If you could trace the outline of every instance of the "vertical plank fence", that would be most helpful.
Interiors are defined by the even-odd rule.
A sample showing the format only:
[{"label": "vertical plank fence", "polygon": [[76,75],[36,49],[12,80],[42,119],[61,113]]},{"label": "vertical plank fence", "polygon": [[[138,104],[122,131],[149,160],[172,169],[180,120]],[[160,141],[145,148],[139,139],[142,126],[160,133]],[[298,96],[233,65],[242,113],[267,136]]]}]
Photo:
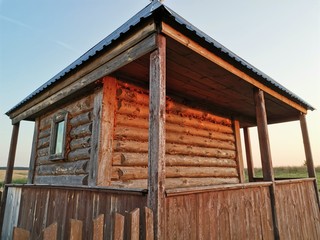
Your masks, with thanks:
[{"label": "vertical plank fence", "polygon": [[[117,213],[114,214],[114,219],[113,240],[124,240],[124,233],[129,232],[126,239],[129,240],[140,240],[140,209],[136,208],[126,217],[129,218],[129,225],[126,229],[125,224],[125,216],[121,214]],[[84,239],[82,235],[83,229],[87,226],[84,226],[83,221],[74,219],[69,219],[69,227],[68,231],[70,234],[68,240],[80,240]],[[96,240],[100,240],[104,239],[104,214],[100,214],[99,216],[92,221],[93,228],[92,237],[91,239]],[[153,214],[152,210],[146,207],[145,210],[145,220],[146,240],[154,240],[153,231]],[[58,228],[57,223],[54,223],[49,226],[43,230],[43,240],[57,240]],[[13,240],[30,240],[30,232],[22,228],[14,227],[13,232]],[[110,218],[108,222],[112,221]]]}]

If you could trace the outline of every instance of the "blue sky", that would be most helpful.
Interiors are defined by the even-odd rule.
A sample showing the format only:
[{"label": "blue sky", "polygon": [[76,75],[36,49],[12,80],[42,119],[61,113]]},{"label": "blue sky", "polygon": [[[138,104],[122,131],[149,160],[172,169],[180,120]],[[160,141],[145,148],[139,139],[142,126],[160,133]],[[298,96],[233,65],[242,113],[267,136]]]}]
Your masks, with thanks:
[{"label": "blue sky", "polygon": [[[0,166],[6,165],[12,127],[9,119],[4,113],[41,85],[52,77],[105,37],[150,2],[146,0],[119,0],[115,1],[95,0],[42,0],[0,0],[0,161]],[[316,0],[303,1],[299,0],[270,0],[266,1],[246,0],[239,1],[235,0],[217,1],[207,0],[198,1],[186,0],[167,0],[163,2],[197,27],[262,71],[267,74],[311,104],[320,110],[320,1]],[[269,127],[271,147],[274,165],[301,165],[305,159],[299,122],[292,122]],[[29,161],[33,129],[33,122],[22,122],[20,130],[16,161],[16,166],[27,166]],[[318,110],[307,114],[307,118],[315,165],[320,165],[320,115]],[[258,142],[255,133],[252,137],[256,166],[259,166]]]}]

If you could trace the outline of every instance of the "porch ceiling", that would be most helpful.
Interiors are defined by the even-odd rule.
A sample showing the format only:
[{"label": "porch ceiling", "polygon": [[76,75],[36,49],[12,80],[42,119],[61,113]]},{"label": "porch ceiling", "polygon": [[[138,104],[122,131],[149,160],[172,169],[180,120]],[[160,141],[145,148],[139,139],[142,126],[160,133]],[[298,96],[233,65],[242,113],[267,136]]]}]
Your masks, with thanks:
[{"label": "porch ceiling", "polygon": [[[239,119],[241,123],[241,127],[256,125],[255,109],[253,95],[253,85],[247,82],[181,44],[167,36],[167,95],[181,98],[188,103],[199,108],[208,109],[213,111],[219,115],[229,117],[233,116]],[[265,100],[268,119],[268,124],[290,121],[299,119],[300,112],[294,108],[266,93],[265,94]],[[141,58],[123,67],[116,72],[116,75],[127,78],[147,84],[149,80],[149,55],[146,55]]]}]

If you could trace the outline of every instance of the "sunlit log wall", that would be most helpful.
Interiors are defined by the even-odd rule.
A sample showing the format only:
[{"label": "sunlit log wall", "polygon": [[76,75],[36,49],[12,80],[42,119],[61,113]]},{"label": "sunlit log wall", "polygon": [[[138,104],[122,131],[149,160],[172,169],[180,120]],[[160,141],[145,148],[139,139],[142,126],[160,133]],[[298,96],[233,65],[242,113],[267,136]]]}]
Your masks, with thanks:
[{"label": "sunlit log wall", "polygon": [[[84,97],[76,99],[65,105],[61,106],[38,119],[39,129],[36,146],[35,163],[35,170],[34,183],[43,184],[57,184],[80,185],[87,184],[88,178],[88,162],[90,159],[91,144],[92,124],[92,114],[94,94],[89,94]],[[51,127],[51,123],[54,115],[62,111],[67,111],[68,115],[67,124],[65,158],[60,160],[49,160],[49,155]]]},{"label": "sunlit log wall", "polygon": [[[201,186],[214,184],[231,183],[238,183],[239,181],[237,170],[235,140],[234,133],[231,120],[224,118],[218,117],[210,113],[188,107],[167,97],[166,108],[166,187],[170,188],[192,186]],[[119,81],[117,89],[116,100],[115,128],[113,144],[112,179],[112,185],[120,187],[147,188],[147,171],[148,158],[148,126],[149,98],[146,90]]]}]

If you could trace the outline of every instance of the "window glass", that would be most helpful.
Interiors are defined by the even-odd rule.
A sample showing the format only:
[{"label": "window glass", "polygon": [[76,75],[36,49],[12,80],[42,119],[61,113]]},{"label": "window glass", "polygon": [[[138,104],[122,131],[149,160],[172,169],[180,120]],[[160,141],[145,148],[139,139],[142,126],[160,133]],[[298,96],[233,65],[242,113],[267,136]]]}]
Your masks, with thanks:
[{"label": "window glass", "polygon": [[64,121],[60,121],[62,122],[57,123],[56,128],[56,136],[55,149],[54,154],[62,154],[63,148],[64,129],[65,124]]}]

